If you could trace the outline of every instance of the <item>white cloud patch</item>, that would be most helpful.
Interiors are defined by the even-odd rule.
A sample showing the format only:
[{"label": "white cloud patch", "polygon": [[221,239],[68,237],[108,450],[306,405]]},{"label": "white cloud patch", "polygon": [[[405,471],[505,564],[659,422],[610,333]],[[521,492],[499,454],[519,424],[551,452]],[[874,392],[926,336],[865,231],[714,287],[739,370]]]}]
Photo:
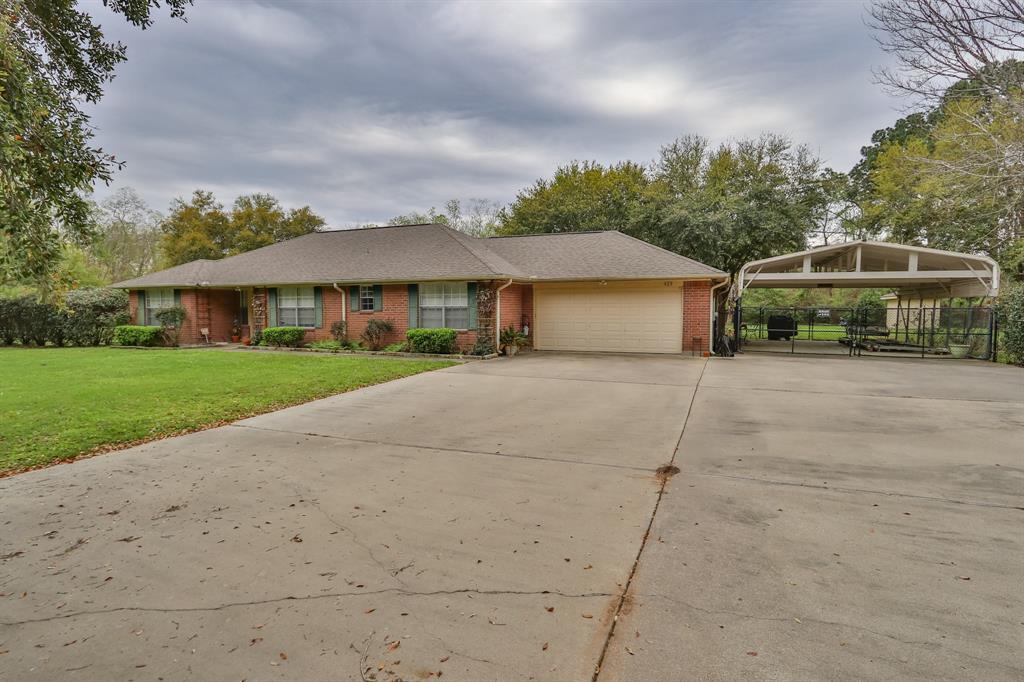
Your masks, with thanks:
[{"label": "white cloud patch", "polygon": [[698,133],[718,141],[770,130],[789,134],[816,149],[839,170],[850,168],[872,131],[896,119],[895,105],[871,80],[871,67],[884,59],[863,26],[860,7],[854,4],[758,3],[687,4],[577,3],[425,3],[219,2],[206,0],[189,9],[187,23],[170,20],[160,11],[151,30],[136,32],[95,2],[88,7],[102,18],[109,37],[129,44],[128,59],[93,114],[100,144],[128,163],[113,186],[134,185],[157,209],[197,187],[214,189],[226,204],[238,193],[269,191],[289,205],[307,204],[340,227],[436,206],[455,196],[509,201],[521,189],[573,159],[650,161],[660,146],[683,134]]}]

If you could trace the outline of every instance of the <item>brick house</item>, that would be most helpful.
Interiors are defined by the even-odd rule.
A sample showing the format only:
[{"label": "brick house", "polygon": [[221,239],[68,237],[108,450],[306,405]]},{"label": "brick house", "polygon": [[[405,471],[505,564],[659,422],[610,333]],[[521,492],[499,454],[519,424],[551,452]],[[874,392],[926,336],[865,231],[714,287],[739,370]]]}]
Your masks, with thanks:
[{"label": "brick house", "polygon": [[185,307],[188,316],[179,335],[182,345],[227,341],[235,323],[245,338],[257,327],[294,325],[307,327],[306,341],[330,338],[332,323],[345,321],[349,337],[357,340],[370,319],[389,319],[395,328],[388,342],[403,340],[409,327],[450,327],[458,330],[458,348],[470,351],[480,335],[495,340],[498,329],[511,325],[526,332],[534,349],[559,350],[673,353],[711,349],[712,288],[726,281],[726,273],[615,231],[547,234],[510,237],[475,238],[438,224],[427,224],[314,233],[220,260],[198,260],[112,285],[129,291],[132,318],[139,324],[155,324],[155,312],[175,304]]}]

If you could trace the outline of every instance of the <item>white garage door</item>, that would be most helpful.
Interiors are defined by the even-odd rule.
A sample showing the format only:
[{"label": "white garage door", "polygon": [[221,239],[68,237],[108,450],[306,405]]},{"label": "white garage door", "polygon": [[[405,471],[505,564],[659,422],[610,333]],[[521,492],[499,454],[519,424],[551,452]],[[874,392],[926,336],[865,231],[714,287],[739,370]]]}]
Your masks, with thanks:
[{"label": "white garage door", "polygon": [[560,350],[628,352],[677,353],[682,349],[681,285],[672,281],[643,284],[608,282],[605,286],[595,283],[560,285],[535,285],[535,343],[538,350]]}]

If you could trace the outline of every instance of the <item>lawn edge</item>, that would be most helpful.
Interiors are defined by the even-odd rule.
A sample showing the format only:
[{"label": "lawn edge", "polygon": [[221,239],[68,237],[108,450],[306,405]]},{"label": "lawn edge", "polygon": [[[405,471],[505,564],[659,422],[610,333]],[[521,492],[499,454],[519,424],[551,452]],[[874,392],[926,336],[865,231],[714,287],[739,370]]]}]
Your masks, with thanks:
[{"label": "lawn edge", "polygon": [[[338,391],[294,401],[288,401],[277,403],[227,419],[223,419],[189,428],[162,434],[156,434],[135,440],[104,444],[71,456],[58,458],[48,462],[6,470],[0,470],[0,480],[30,472],[68,464],[102,455],[113,453],[150,443],[221,427],[249,418],[370,387],[389,383],[463,364],[452,360],[450,365],[422,370],[384,381],[362,384]],[[444,362],[432,359],[433,362]]]}]

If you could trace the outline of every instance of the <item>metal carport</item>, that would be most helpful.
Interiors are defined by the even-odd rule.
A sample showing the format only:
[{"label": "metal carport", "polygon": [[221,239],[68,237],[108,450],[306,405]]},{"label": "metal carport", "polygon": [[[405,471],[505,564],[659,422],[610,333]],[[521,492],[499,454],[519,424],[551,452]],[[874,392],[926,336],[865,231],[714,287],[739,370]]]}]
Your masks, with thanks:
[{"label": "metal carport", "polygon": [[[836,345],[822,345],[822,341],[840,341],[850,353],[897,351],[919,352],[923,355],[959,354],[960,347],[967,346],[972,357],[989,357],[994,353],[995,318],[990,308],[980,304],[998,295],[1000,274],[996,261],[984,256],[885,242],[860,240],[815,248],[751,262],[741,267],[736,284],[735,342],[738,349],[757,350],[775,349],[772,342],[782,340],[789,343],[788,352],[813,352],[836,352]],[[743,291],[755,288],[885,288],[894,292],[897,316],[867,319],[864,311],[852,308],[835,310],[821,306],[810,309],[791,308],[757,312],[757,320],[742,305]],[[978,299],[978,304],[955,308],[947,302],[955,298]],[[815,321],[821,330],[830,330],[815,337]]]}]

